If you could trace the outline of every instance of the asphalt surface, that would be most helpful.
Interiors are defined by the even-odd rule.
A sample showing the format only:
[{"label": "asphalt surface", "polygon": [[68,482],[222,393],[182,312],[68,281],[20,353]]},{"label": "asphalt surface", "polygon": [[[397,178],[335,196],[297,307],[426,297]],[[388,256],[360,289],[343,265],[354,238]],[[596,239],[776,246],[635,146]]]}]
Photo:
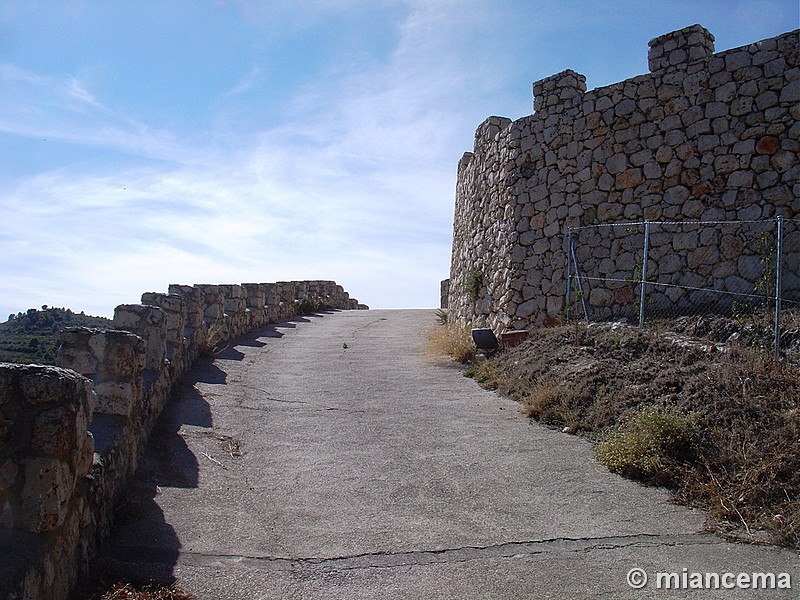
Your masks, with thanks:
[{"label": "asphalt surface", "polygon": [[[172,580],[199,599],[438,598],[795,598],[800,584],[798,553],[779,548],[730,543],[703,532],[704,518],[700,512],[670,504],[666,492],[619,478],[595,463],[586,441],[539,426],[517,412],[515,403],[480,388],[455,366],[433,360],[424,350],[426,333],[436,326],[433,310],[372,310],[339,312],[298,319],[260,330],[231,344],[213,360],[199,363],[165,412],[129,492],[98,567],[118,576]],[[737,581],[723,574],[776,573],[776,585],[790,581],[793,589],[674,589],[698,581],[693,573],[719,573],[722,586]],[[630,587],[625,578],[633,568],[643,569],[650,581],[642,590]],[[677,574],[660,582],[657,572]]]}]

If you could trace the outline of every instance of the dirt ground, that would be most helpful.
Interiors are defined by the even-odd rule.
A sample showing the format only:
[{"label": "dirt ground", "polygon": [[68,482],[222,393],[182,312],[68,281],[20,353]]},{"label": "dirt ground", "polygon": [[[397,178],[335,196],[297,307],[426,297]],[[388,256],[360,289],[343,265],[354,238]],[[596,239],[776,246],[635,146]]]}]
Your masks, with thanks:
[{"label": "dirt ground", "polygon": [[675,501],[703,508],[708,513],[709,528],[738,539],[800,547],[800,376],[797,366],[799,330],[789,328],[783,337],[786,358],[778,362],[773,359],[770,315],[746,320],[720,317],[696,316],[658,323],[644,329],[619,323],[569,325],[532,332],[526,342],[470,367],[466,372],[480,383],[520,401],[520,409],[544,424],[590,438],[599,444],[616,434],[647,407],[658,407],[688,423],[688,434],[659,455],[657,470],[646,474],[615,468],[621,474],[671,488]]}]

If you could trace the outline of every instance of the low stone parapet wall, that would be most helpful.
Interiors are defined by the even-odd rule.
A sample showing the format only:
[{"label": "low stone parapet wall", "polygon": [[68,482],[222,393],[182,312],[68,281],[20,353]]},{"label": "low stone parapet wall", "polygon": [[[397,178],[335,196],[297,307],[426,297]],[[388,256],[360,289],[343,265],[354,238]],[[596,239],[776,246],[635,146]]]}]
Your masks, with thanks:
[{"label": "low stone parapet wall", "polygon": [[0,363],[0,554],[5,558],[0,565],[0,600],[43,598],[65,600],[80,576],[87,571],[91,557],[111,529],[115,499],[136,468],[148,438],[175,385],[200,355],[212,354],[219,345],[269,323],[295,316],[307,300],[315,306],[337,309],[365,308],[333,281],[298,281],[233,285],[170,285],[167,293],[143,293],[141,304],[122,304],[114,310],[114,329],[71,328],[63,331],[56,367]]}]

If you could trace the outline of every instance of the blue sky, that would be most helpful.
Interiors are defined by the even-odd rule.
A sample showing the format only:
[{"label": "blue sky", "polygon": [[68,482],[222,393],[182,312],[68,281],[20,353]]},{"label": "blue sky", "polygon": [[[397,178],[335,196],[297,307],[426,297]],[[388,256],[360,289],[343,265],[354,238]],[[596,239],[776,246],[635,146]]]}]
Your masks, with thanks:
[{"label": "blue sky", "polygon": [[532,112],[531,83],[569,67],[586,75],[590,89],[647,72],[647,40],[697,22],[713,31],[718,52],[800,27],[798,0],[301,0],[265,1],[159,0],[0,0],[0,317],[45,304],[110,316],[116,304],[137,302],[143,291],[166,291],[169,283],[232,283],[303,279],[335,279],[356,297],[374,307],[437,307],[439,280],[448,277],[456,165],[463,152],[471,150],[475,128],[490,114],[518,118]]}]

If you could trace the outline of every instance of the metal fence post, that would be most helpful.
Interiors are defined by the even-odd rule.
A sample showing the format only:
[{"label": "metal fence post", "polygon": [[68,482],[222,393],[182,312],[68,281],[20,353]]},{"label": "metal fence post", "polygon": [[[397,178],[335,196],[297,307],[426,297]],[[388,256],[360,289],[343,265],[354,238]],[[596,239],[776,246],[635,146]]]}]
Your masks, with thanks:
[{"label": "metal fence post", "polygon": [[578,291],[578,296],[581,302],[587,326],[590,322],[589,314],[587,305],[586,296],[581,279],[581,275],[576,256],[573,247],[571,250],[571,259],[573,263],[575,274],[575,279]]},{"label": "metal fence post", "polygon": [[572,283],[571,262],[573,238],[572,239],[573,230],[572,226],[568,226],[568,244],[566,260],[566,268],[567,284],[566,289],[565,312],[566,319],[569,320],[569,313],[572,306],[571,302],[572,294]]},{"label": "metal fence post", "polygon": [[645,220],[644,225],[644,245],[641,278],[640,300],[639,313],[639,328],[643,327],[644,323],[644,315],[646,296],[646,288],[647,268],[649,249],[649,238],[650,222]]},{"label": "metal fence post", "polygon": [[774,354],[776,359],[780,359],[780,328],[782,284],[782,256],[783,216],[777,216],[776,249],[775,280],[775,308],[774,331]]}]

